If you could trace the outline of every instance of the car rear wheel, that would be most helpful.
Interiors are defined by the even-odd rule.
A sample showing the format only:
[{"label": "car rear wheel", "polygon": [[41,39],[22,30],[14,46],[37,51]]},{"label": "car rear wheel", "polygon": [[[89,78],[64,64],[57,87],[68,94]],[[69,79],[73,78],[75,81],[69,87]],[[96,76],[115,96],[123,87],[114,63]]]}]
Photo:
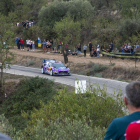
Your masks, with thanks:
[{"label": "car rear wheel", "polygon": [[51,70],[50,73],[51,76],[53,76],[53,70]]},{"label": "car rear wheel", "polygon": [[45,73],[43,67],[41,69],[41,73],[44,74]]}]

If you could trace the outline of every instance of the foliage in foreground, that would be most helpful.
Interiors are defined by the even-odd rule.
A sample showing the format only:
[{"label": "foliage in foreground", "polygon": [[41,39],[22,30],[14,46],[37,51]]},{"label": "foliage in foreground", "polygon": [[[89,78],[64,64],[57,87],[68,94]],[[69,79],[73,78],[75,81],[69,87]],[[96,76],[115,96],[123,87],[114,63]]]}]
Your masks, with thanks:
[{"label": "foliage in foreground", "polygon": [[39,109],[41,107],[40,102],[41,101],[46,104],[49,100],[51,100],[53,95],[56,94],[56,90],[54,88],[54,82],[48,79],[41,78],[37,77],[33,78],[21,80],[15,93],[12,95],[3,103],[1,112],[5,114],[6,118],[8,118],[11,124],[15,127],[19,129],[21,129],[25,128],[27,124],[24,122],[26,122],[24,118],[21,115],[21,111],[26,111],[24,112],[30,113],[31,110],[33,110],[33,108]]},{"label": "foliage in foreground", "polygon": [[[81,120],[83,123],[84,117],[88,125],[89,123],[92,128],[100,126],[102,129],[103,127],[107,128],[110,123],[113,119],[117,117],[124,116],[124,111],[123,113],[122,109],[124,106],[122,98],[119,97],[123,96],[120,93],[116,96],[114,92],[114,96],[111,97],[107,95],[107,91],[105,87],[102,90],[99,86],[95,87],[90,86],[90,91],[86,91],[88,92],[84,94],[69,94],[65,91],[63,91],[57,95],[54,95],[54,97],[52,101],[51,101],[47,104],[42,104],[42,106],[39,110],[35,109],[35,110],[31,112],[30,119],[27,113],[23,112],[22,116],[26,118],[28,122],[29,125],[27,129],[26,133],[34,133],[34,129],[33,131],[34,126],[36,126],[38,120],[44,120],[44,126],[48,126],[50,121],[54,122],[59,118],[63,119],[68,118],[72,121],[77,120]],[[75,114],[78,114],[76,118]]]},{"label": "foliage in foreground", "polygon": [[100,127],[94,127],[94,129],[93,129],[85,122],[80,121],[82,120],[76,120],[72,121],[68,118],[64,119],[65,120],[59,119],[54,122],[49,122],[49,126],[48,127],[44,127],[44,120],[38,121],[36,126],[33,127],[33,132],[35,133],[31,133],[28,135],[28,139],[26,136],[25,138],[25,132],[23,131],[15,131],[15,129],[10,125],[8,121],[4,116],[5,115],[0,115],[0,126],[1,124],[0,131],[3,133],[10,136],[13,140],[46,140],[67,140],[72,140],[76,139],[85,140],[99,140],[103,139],[106,129],[104,128],[101,129]]},{"label": "foliage in foreground", "polygon": [[[124,107],[122,99],[122,93],[115,94],[115,93],[111,96],[108,95],[107,90],[105,86],[101,89],[98,85],[90,85],[86,93],[84,94],[69,94],[67,90],[63,90],[57,94],[56,93],[53,87],[53,82],[49,80],[37,77],[29,79],[23,80],[16,93],[7,100],[2,107],[4,115],[1,115],[0,116],[0,121],[1,125],[0,130],[1,132],[10,136],[14,140],[32,140],[30,139],[38,140],[38,139],[42,140],[46,139],[49,140],[53,140],[58,139],[63,140],[67,139],[70,140],[77,139],[84,140],[88,140],[92,139],[99,140],[103,139],[106,129],[112,120],[117,117],[124,116],[124,112],[122,110]],[[36,97],[32,99],[36,101],[38,100],[39,107],[30,99],[34,96]],[[33,105],[35,105],[35,109],[33,111]],[[9,111],[12,115],[10,117]],[[46,90],[41,90],[45,88]],[[42,101],[40,104],[40,99]],[[6,116],[7,118],[3,117]]]}]

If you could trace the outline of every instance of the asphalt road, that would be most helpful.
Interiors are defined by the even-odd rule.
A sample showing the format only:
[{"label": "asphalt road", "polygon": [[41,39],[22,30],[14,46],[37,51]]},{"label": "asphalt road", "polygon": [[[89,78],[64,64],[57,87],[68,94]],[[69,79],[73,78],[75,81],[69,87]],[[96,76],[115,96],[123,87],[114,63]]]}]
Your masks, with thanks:
[{"label": "asphalt road", "polygon": [[51,76],[46,74],[42,74],[41,71],[41,67],[40,69],[38,68],[25,67],[23,66],[12,65],[10,70],[4,70],[4,72],[17,75],[21,75],[34,77],[37,76],[50,79],[55,80],[53,81],[68,85],[75,86],[75,80],[85,80],[87,81],[87,85],[89,84],[89,80],[91,84],[99,84],[101,88],[105,85],[104,84],[106,85],[108,93],[110,94],[114,94],[114,90],[116,92],[118,92],[119,89],[121,89],[122,93],[125,93],[125,88],[128,83],[114,80],[107,79],[94,77],[86,76],[81,75],[73,74],[70,76]]}]

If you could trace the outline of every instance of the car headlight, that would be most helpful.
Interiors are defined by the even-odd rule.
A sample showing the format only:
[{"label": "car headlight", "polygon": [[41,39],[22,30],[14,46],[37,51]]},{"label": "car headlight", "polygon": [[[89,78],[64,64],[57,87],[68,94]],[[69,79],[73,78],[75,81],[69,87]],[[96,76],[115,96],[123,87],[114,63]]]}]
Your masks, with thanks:
[{"label": "car headlight", "polygon": [[58,70],[56,69],[54,69],[54,72],[58,72]]}]

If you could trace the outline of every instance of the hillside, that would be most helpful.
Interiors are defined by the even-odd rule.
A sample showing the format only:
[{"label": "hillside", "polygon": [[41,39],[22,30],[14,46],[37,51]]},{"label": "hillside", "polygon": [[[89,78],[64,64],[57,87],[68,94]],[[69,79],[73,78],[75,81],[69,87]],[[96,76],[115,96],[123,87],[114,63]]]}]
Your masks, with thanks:
[{"label": "hillside", "polygon": [[113,42],[115,46],[119,49],[123,44],[125,42],[129,43],[134,44],[138,41],[140,36],[139,34],[140,30],[139,9],[140,4],[136,1],[124,0],[121,1],[117,0],[77,0],[73,1],[65,0],[64,1],[60,0],[54,0],[56,1],[51,0],[45,1],[47,0],[29,0],[31,1],[26,0],[22,1],[15,0],[1,1],[0,2],[0,10],[1,14],[7,16],[7,22],[13,26],[17,23],[25,21],[35,21],[35,25],[31,28],[27,30],[21,27],[17,27],[13,29],[15,36],[22,37],[25,41],[28,37],[29,39],[37,41],[37,38],[53,40],[57,43],[55,44],[59,46],[59,42],[64,42],[69,44],[72,48],[77,46],[80,41],[81,45],[86,43],[87,45],[90,40],[95,45],[99,44],[105,46],[105,48],[108,48],[108,43]]}]

